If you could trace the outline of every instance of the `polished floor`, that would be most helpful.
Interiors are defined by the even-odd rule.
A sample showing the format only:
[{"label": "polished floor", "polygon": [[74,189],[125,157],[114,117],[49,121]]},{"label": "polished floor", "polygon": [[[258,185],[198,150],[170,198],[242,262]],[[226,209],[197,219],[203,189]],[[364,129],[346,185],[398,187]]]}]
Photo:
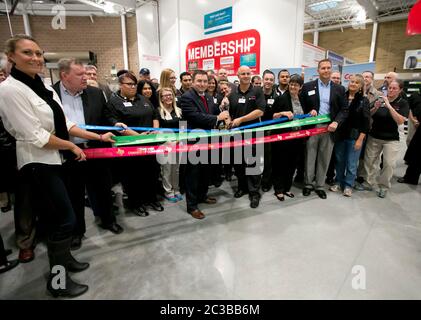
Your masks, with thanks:
[{"label": "polished floor", "polygon": [[[211,189],[209,194],[218,198],[218,204],[201,206],[207,217],[203,220],[195,220],[185,213],[185,202],[174,204],[165,203],[165,212],[152,212],[151,216],[144,218],[127,213],[117,219],[126,230],[117,236],[96,227],[90,209],[86,212],[88,228],[83,247],[74,254],[80,261],[89,261],[91,266],[87,271],[77,274],[73,278],[90,286],[89,291],[78,299],[311,299],[421,299],[421,187],[398,184],[395,178],[404,172],[405,167],[400,160],[393,181],[392,189],[385,199],[378,198],[374,192],[355,192],[351,199],[329,192],[327,200],[322,200],[313,194],[309,197],[303,197],[298,189],[294,188],[296,198],[280,202],[274,198],[273,191],[264,194],[261,204],[257,209],[251,209],[246,196],[238,200],[233,198],[231,185],[225,182],[220,189]],[[48,269],[45,245],[41,244],[36,247],[36,259],[28,264],[21,264],[12,271],[0,275],[0,299],[52,299],[45,291],[45,279]],[[13,216],[11,212],[4,214],[0,213],[0,229],[8,247],[13,246]]]}]

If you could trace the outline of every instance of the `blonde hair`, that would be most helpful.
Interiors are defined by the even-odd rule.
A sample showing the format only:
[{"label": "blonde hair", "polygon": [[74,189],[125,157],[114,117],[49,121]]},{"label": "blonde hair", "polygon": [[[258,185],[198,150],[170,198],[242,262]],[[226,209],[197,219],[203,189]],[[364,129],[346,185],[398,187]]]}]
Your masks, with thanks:
[{"label": "blonde hair", "polygon": [[176,90],[175,86],[171,84],[170,78],[172,73],[176,74],[175,73],[172,69],[168,68],[162,70],[160,77],[160,83],[157,91],[159,91],[164,88],[169,88],[173,91],[174,95],[176,94]]},{"label": "blonde hair", "polygon": [[362,75],[360,74],[353,74],[352,76],[355,78],[360,85],[360,87],[359,91],[362,95],[364,92],[364,79]]},{"label": "blonde hair", "polygon": [[175,99],[175,95],[173,91],[170,87],[163,87],[158,91],[159,99],[159,113],[162,119],[167,120],[168,120],[172,119],[171,114],[165,107],[162,101],[162,97],[165,91],[166,92],[170,92],[173,96],[173,101],[172,106],[178,118],[181,118],[182,113],[181,108],[177,107]]}]

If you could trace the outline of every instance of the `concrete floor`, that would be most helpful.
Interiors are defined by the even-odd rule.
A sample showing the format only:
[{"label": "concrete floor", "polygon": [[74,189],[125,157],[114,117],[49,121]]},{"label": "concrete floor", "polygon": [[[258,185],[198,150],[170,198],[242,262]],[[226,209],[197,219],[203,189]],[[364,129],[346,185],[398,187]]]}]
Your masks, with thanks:
[{"label": "concrete floor", "polygon": [[[91,266],[87,271],[74,275],[74,279],[91,286],[89,291],[78,299],[330,299],[421,299],[421,200],[421,187],[398,184],[395,177],[402,175],[406,167],[399,161],[391,190],[386,199],[380,199],[372,192],[355,192],[351,199],[329,192],[327,200],[321,200],[315,194],[304,198],[298,189],[294,188],[296,198],[280,202],[274,198],[273,191],[264,194],[261,204],[257,209],[250,209],[247,197],[235,200],[230,186],[226,181],[220,189],[210,189],[210,195],[218,197],[218,204],[201,206],[207,217],[203,220],[195,220],[185,213],[185,201],[178,204],[165,203],[165,212],[153,212],[147,219],[127,213],[117,218],[126,231],[120,235],[114,235],[95,226],[90,209],[86,213],[88,229],[83,247],[74,254],[79,260],[90,262]],[[53,299],[46,294],[45,282],[48,266],[45,246],[41,244],[36,247],[36,259],[0,276],[0,299]],[[0,215],[0,228],[8,247],[13,247],[13,214],[9,213]],[[353,270],[356,265],[365,269],[366,289],[353,289],[357,276],[363,276],[361,269]]]}]

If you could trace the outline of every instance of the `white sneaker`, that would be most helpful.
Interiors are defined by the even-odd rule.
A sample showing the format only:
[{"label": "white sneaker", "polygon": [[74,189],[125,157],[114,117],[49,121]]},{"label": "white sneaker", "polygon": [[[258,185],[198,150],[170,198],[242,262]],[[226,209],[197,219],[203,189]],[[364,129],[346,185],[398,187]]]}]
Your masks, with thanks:
[{"label": "white sneaker", "polygon": [[334,192],[338,192],[340,190],[340,186],[336,184],[330,187],[329,188],[330,191]]},{"label": "white sneaker", "polygon": [[348,187],[346,189],[345,187],[345,191],[344,189],[343,195],[347,197],[351,197],[352,195],[352,189]]}]

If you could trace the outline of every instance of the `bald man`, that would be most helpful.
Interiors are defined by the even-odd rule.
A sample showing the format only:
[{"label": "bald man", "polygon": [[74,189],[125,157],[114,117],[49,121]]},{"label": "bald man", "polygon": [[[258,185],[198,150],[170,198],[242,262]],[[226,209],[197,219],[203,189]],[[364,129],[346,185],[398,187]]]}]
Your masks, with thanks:
[{"label": "bald man", "polygon": [[[229,111],[232,121],[232,127],[240,127],[254,123],[259,122],[265,111],[266,103],[262,88],[260,87],[253,87],[251,83],[251,71],[249,67],[245,66],[241,66],[238,70],[237,74],[240,84],[231,93],[228,97],[229,103]],[[259,192],[261,180],[260,174],[246,174],[246,167],[254,167],[257,163],[251,163],[250,159],[243,159],[241,164],[234,164],[234,168],[238,179],[238,188],[234,195],[235,198],[239,198],[248,193],[250,201],[250,207],[254,209],[258,207],[261,196]],[[256,146],[252,145],[253,151],[256,151]]]},{"label": "bald man", "polygon": [[332,82],[338,85],[341,85],[341,73],[338,71],[333,71],[331,74],[331,78],[330,78]]},{"label": "bald man", "polygon": [[381,93],[382,91],[384,95],[387,95],[388,88],[391,82],[397,79],[398,78],[398,74],[394,72],[387,72],[384,78],[384,82],[382,86],[378,89]]}]

